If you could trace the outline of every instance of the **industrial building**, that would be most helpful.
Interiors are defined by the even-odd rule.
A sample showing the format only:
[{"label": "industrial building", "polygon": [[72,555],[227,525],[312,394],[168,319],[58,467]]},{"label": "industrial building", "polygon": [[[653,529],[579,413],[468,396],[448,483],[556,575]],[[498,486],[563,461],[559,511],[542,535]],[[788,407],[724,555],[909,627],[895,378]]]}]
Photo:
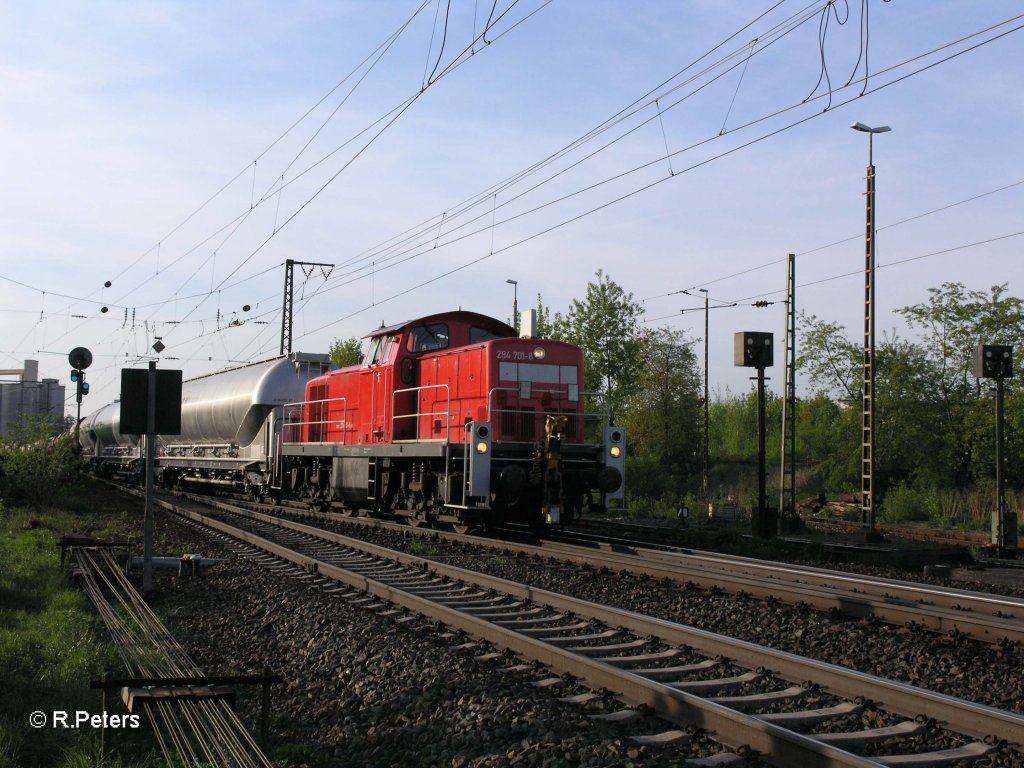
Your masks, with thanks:
[{"label": "industrial building", "polygon": [[38,361],[26,360],[22,369],[0,369],[0,377],[17,377],[16,380],[0,380],[0,438],[5,438],[12,434],[24,417],[46,415],[51,417],[57,429],[64,426],[65,387],[55,379],[47,379],[39,380]]}]

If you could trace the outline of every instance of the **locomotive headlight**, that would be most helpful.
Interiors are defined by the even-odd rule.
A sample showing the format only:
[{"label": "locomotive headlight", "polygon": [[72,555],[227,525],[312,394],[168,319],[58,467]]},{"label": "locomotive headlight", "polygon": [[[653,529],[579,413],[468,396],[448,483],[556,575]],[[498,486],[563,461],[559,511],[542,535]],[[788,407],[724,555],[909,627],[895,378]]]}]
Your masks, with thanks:
[{"label": "locomotive headlight", "polygon": [[486,454],[489,449],[487,442],[483,441],[479,441],[476,445],[476,452],[479,454]]},{"label": "locomotive headlight", "polygon": [[546,351],[543,347],[538,347],[533,350],[533,358],[536,360],[543,360],[546,355]]},{"label": "locomotive headlight", "polygon": [[622,451],[620,446],[615,445],[609,449],[609,453],[612,458],[618,459],[621,455]]}]

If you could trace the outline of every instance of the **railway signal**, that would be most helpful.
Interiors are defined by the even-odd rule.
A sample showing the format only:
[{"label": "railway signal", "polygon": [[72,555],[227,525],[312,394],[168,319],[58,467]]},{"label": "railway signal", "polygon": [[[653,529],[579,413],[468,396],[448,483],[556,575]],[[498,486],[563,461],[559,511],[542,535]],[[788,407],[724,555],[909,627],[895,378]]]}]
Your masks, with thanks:
[{"label": "railway signal", "polygon": [[77,369],[72,369],[70,376],[70,381],[76,385],[76,398],[78,403],[81,403],[83,397],[89,393],[89,385],[86,381],[84,371]]},{"label": "railway signal", "polygon": [[88,394],[90,386],[86,383],[84,370],[90,366],[92,361],[92,353],[85,347],[76,347],[68,354],[68,361],[72,368],[69,380],[76,385],[76,393],[77,411],[75,429],[75,439],[77,445],[79,434],[79,427],[81,419],[81,404],[83,396]]},{"label": "railway signal", "polygon": [[757,395],[758,399],[757,418],[758,448],[758,508],[752,511],[752,535],[773,539],[777,530],[777,522],[766,507],[765,466],[766,462],[765,389],[764,369],[773,365],[773,334],[769,332],[755,332],[736,332],[734,339],[734,364],[738,367],[751,367],[757,369]]},{"label": "railway signal", "polygon": [[986,378],[995,379],[996,401],[996,470],[997,504],[992,517],[991,542],[1000,557],[1016,557],[1018,542],[1018,523],[1016,513],[1007,511],[1004,469],[1004,379],[1009,378],[1013,375],[1013,347],[1008,345],[979,344],[976,348],[973,359],[973,374],[977,379]]}]

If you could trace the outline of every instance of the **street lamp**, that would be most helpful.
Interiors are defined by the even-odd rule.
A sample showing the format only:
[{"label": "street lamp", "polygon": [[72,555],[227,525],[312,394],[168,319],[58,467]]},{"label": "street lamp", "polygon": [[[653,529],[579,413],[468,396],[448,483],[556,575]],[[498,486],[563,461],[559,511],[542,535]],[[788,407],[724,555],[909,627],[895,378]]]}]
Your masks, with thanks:
[{"label": "street lamp", "polygon": [[513,285],[514,294],[513,305],[512,324],[518,333],[519,330],[517,300],[517,287],[518,281],[513,279],[507,279],[506,283]]},{"label": "street lamp", "polygon": [[[697,290],[704,294],[704,361],[703,376],[704,380],[703,407],[702,461],[702,498],[706,501],[709,497],[709,376],[708,370],[709,356],[709,299],[708,290],[702,288]],[[687,290],[682,290],[681,293],[692,296],[694,295]]]},{"label": "street lamp", "polygon": [[890,126],[871,127],[856,121],[850,128],[869,134],[869,160],[867,168],[865,252],[865,293],[862,416],[862,460],[861,464],[862,482],[861,495],[862,529],[869,540],[878,538],[875,528],[875,397],[875,271],[876,267],[875,184],[875,170],[873,164],[873,134],[891,131]]},{"label": "street lamp", "polygon": [[709,497],[709,428],[710,424],[709,417],[709,376],[708,372],[709,358],[708,352],[709,348],[709,308],[708,303],[709,299],[707,289],[699,289],[704,295],[704,358],[703,383],[704,387],[703,398],[703,422],[702,449],[702,497],[706,502]]}]

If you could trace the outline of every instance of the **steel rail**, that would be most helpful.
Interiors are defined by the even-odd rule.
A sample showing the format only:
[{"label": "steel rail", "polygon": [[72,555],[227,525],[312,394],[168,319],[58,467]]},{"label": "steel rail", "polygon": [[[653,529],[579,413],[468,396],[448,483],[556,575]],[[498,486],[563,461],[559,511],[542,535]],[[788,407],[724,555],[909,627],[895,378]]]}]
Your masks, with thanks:
[{"label": "steel rail", "polygon": [[[681,552],[647,548],[640,544],[618,548],[595,562],[591,548],[564,542],[543,542],[540,546],[544,552],[569,559],[677,581],[692,581],[701,586],[741,589],[757,596],[790,600],[799,599],[819,609],[837,609],[857,617],[873,616],[895,623],[915,622],[942,633],[955,630],[987,642],[995,642],[1004,638],[1017,642],[1024,641],[1024,599],[831,570],[696,551]],[[661,565],[636,568],[636,559]],[[994,614],[1012,612],[1012,616]]]},{"label": "steel rail", "polygon": [[[985,547],[991,545],[991,534],[975,531],[952,531],[881,524],[875,527],[879,532],[900,538],[969,547]],[[857,531],[861,530],[861,524],[833,518],[807,516],[802,519],[812,527],[824,530]]]},{"label": "steel rail", "polygon": [[[1016,714],[732,638],[608,606],[601,605],[393,550],[306,525],[214,502],[214,506],[251,519],[415,567],[483,589],[492,590],[564,612],[580,615],[675,645],[687,646],[712,657],[724,655],[751,669],[766,667],[779,677],[799,684],[810,679],[832,694],[849,699],[864,697],[885,709],[910,718],[925,716],[958,733],[975,738],[995,737],[1017,744],[1024,744],[1024,717]],[[463,628],[474,635],[573,673],[593,686],[621,692],[628,702],[648,704],[670,721],[695,723],[719,733],[727,745],[745,744],[783,758],[781,750],[806,750],[813,741],[784,729],[760,729],[769,724],[592,659],[582,658],[530,637],[507,634],[507,630],[445,606],[423,605],[422,598],[342,569],[193,511],[182,510],[188,517],[235,536],[305,568],[337,579],[371,594]],[[835,763],[833,754],[824,764],[815,760],[814,765],[869,765],[878,764],[852,755],[859,762]],[[798,760],[795,753],[782,764],[812,765]]]},{"label": "steel rail", "polygon": [[[696,725],[714,733],[716,740],[732,748],[746,746],[768,755],[780,765],[800,765],[809,768],[861,768],[880,765],[875,761],[858,756],[729,708],[587,657],[579,655],[458,610],[300,553],[259,536],[193,511],[177,508],[174,512],[222,532],[299,566],[450,626],[585,680],[591,688],[615,691],[619,698],[631,706],[646,705],[670,722]],[[350,546],[380,548],[353,540]],[[524,597],[533,591],[525,586]],[[156,502],[169,509],[166,502]],[[383,549],[393,558],[395,553]]]},{"label": "steel rail", "polygon": [[[640,544],[620,546],[610,553],[605,547],[584,546],[549,540],[527,544],[431,530],[429,534],[452,540],[478,543],[511,552],[542,554],[568,562],[683,583],[691,583],[702,588],[741,592],[763,599],[777,599],[789,604],[805,604],[819,611],[836,611],[855,618],[873,617],[896,625],[915,624],[940,633],[958,632],[983,642],[1024,642],[1024,600],[975,592],[861,575],[692,550],[684,552],[647,548]],[[414,530],[407,526],[386,521],[343,518],[344,523],[404,531]],[[337,519],[323,513],[297,513],[315,518]],[[742,566],[755,573],[735,574],[734,568]]]}]

